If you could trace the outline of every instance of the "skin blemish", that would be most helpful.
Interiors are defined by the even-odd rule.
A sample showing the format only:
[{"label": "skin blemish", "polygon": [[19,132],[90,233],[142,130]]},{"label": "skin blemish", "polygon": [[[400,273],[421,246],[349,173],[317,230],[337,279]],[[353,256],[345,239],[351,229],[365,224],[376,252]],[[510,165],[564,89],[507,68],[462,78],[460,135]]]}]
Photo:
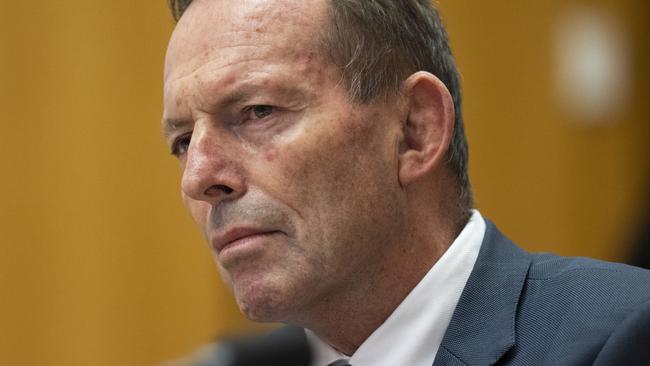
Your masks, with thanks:
[{"label": "skin blemish", "polygon": [[304,62],[308,64],[312,62],[315,58],[314,54],[313,52],[309,52],[307,55],[303,56],[303,58]]},{"label": "skin blemish", "polygon": [[264,156],[266,160],[266,161],[270,162],[274,161],[277,156],[277,150],[274,148],[269,148],[269,149],[265,151]]},{"label": "skin blemish", "polygon": [[229,86],[233,84],[237,81],[237,74],[233,73],[229,73],[220,80],[221,87]]},{"label": "skin blemish", "polygon": [[340,119],[339,123],[342,129],[346,135],[355,136],[360,135],[363,130],[363,121],[360,117],[358,112],[352,110],[348,118]]}]

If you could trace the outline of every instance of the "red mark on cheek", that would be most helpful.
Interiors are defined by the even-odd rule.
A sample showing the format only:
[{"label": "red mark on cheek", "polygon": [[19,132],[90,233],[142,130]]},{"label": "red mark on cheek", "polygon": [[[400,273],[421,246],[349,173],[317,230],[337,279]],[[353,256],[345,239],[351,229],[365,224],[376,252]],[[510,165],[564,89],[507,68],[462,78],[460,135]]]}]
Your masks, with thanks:
[{"label": "red mark on cheek", "polygon": [[273,148],[271,148],[267,150],[264,155],[265,155],[265,159],[269,162],[270,162],[274,161],[277,156],[277,150]]},{"label": "red mark on cheek", "polygon": [[352,116],[352,118],[343,119],[339,122],[343,131],[345,135],[350,137],[354,137],[360,134],[362,130],[362,126],[361,125],[362,121],[356,120],[356,116]]}]

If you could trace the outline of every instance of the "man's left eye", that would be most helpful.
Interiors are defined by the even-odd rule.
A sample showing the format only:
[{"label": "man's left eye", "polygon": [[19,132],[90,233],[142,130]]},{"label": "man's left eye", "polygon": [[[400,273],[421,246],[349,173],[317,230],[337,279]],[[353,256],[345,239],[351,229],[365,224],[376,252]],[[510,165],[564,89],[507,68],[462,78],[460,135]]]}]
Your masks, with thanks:
[{"label": "man's left eye", "polygon": [[265,105],[255,105],[250,108],[251,114],[251,118],[253,117],[258,119],[262,119],[268,116],[273,113],[275,109],[273,106]]}]

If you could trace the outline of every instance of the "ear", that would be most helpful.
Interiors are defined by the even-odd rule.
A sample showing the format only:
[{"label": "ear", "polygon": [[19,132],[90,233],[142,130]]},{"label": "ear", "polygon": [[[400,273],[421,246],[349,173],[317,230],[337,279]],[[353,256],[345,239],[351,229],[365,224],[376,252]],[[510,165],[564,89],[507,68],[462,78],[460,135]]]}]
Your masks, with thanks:
[{"label": "ear", "polygon": [[399,158],[399,181],[403,187],[419,179],[443,164],[451,139],[455,118],[455,112],[453,100],[447,88],[437,77],[427,72],[417,72],[409,77],[405,82],[404,92],[408,108],[407,120],[403,124],[403,140],[400,145]]}]

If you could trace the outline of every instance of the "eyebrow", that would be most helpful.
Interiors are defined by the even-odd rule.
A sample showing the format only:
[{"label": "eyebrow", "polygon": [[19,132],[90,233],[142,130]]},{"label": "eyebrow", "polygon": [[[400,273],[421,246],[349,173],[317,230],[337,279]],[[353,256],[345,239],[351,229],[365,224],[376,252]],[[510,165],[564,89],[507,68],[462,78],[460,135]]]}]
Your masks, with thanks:
[{"label": "eyebrow", "polygon": [[[246,91],[240,91],[233,94],[227,96],[218,101],[215,105],[216,109],[220,110],[225,109],[242,102],[248,100],[252,97],[252,94]],[[163,118],[162,123],[163,131],[165,139],[169,139],[170,135],[172,135],[174,131],[178,130],[193,124],[193,121],[185,119],[169,118]]]},{"label": "eyebrow", "polygon": [[183,119],[163,118],[162,123],[164,139],[165,138],[166,142],[175,131],[192,124],[193,122],[189,120]]}]

